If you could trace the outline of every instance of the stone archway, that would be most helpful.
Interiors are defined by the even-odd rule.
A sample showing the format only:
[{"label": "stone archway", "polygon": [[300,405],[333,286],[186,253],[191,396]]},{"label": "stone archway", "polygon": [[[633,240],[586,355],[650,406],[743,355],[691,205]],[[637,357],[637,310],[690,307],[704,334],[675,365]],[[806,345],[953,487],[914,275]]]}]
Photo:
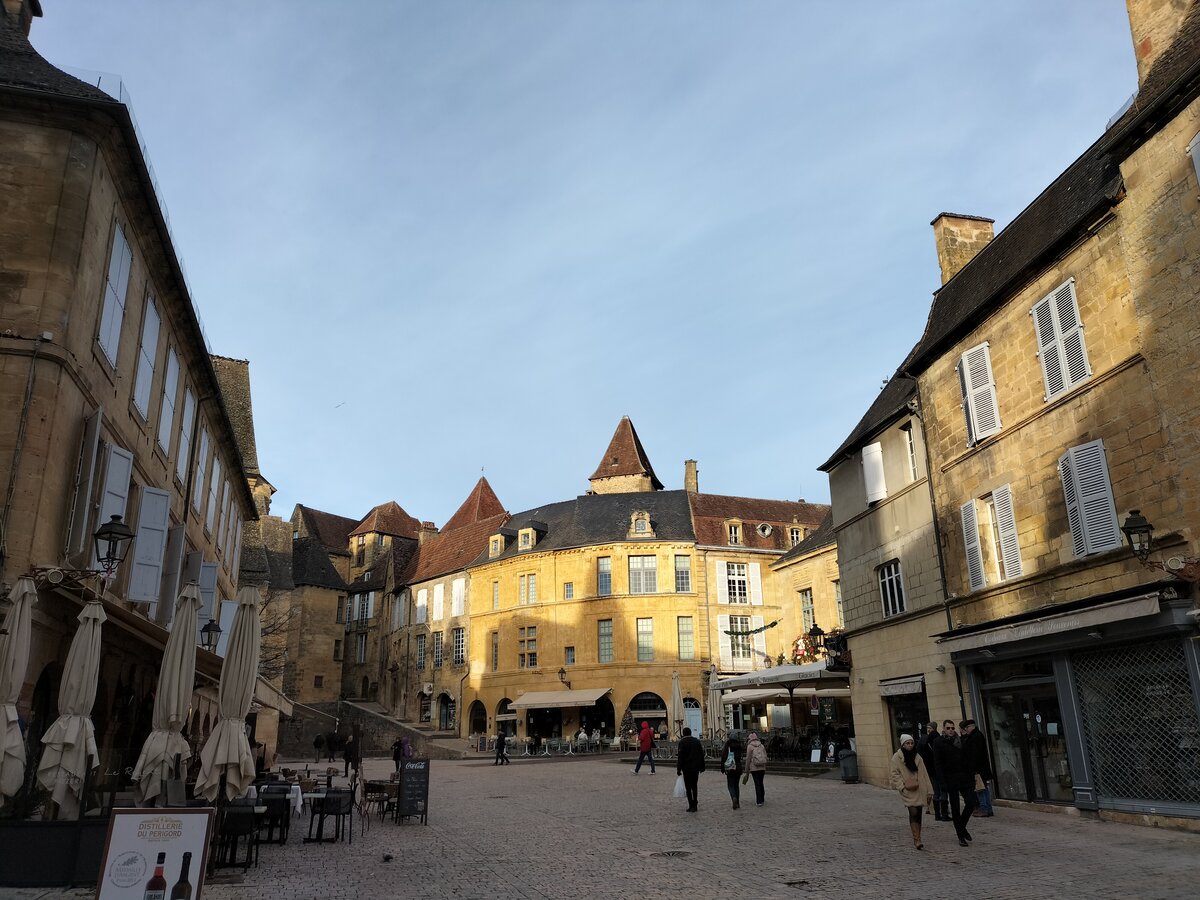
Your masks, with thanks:
[{"label": "stone archway", "polygon": [[447,693],[443,692],[437,699],[438,723],[438,730],[445,731],[451,731],[455,730],[457,721],[456,708],[456,704],[453,698]]},{"label": "stone archway", "polygon": [[488,720],[486,710],[484,706],[479,700],[475,700],[470,704],[468,716],[469,734],[488,734]]},{"label": "stone archway", "polygon": [[503,733],[509,737],[515,737],[517,730],[517,716],[511,707],[512,700],[506,697],[497,704],[495,718],[497,733]]}]

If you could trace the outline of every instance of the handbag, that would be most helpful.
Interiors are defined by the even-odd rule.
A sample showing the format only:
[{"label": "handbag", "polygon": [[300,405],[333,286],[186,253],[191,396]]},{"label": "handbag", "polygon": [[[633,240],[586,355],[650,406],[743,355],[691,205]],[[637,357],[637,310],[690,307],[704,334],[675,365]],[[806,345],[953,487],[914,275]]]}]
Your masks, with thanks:
[{"label": "handbag", "polygon": [[749,771],[743,773],[741,780],[741,784],[746,785],[749,779]]},{"label": "handbag", "polygon": [[986,785],[981,775],[977,774],[975,776],[975,783],[974,787],[976,791],[982,791],[986,789]]},{"label": "handbag", "polygon": [[724,766],[725,769],[734,769],[736,765],[736,759],[733,751],[729,750],[725,759]]}]

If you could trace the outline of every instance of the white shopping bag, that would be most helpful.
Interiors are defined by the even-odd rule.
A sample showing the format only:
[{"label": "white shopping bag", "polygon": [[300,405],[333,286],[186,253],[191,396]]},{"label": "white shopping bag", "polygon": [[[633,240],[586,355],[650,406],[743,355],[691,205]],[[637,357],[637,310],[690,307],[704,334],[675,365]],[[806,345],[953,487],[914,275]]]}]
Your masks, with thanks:
[{"label": "white shopping bag", "polygon": [[675,798],[682,799],[686,797],[686,789],[684,783],[683,777],[681,774],[677,776],[673,791],[673,795]]}]

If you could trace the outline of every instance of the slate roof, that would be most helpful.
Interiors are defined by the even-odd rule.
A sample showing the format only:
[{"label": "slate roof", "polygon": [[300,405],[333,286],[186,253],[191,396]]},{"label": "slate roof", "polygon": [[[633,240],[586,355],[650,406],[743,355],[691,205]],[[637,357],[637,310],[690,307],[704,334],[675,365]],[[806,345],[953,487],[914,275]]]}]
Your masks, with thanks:
[{"label": "slate roof", "polygon": [[233,430],[236,443],[242,458],[244,470],[247,476],[261,476],[257,456],[249,374],[249,361],[211,355],[211,359],[224,402]]},{"label": "slate roof", "polygon": [[297,504],[294,515],[299,514],[309,535],[317,539],[328,551],[349,556],[349,535],[359,521]]},{"label": "slate roof", "polygon": [[773,565],[778,565],[836,544],[836,535],[833,528],[832,508],[830,508],[825,517],[815,531],[811,532],[805,539],[782,555]]},{"label": "slate roof", "polygon": [[8,16],[0,5],[0,86],[48,93],[63,97],[110,103],[120,106],[118,102],[104,92],[56,68],[43,58],[31,45],[16,21]]},{"label": "slate roof", "polygon": [[345,591],[347,587],[330,562],[327,549],[319,539],[308,537],[295,540],[292,544],[292,560],[291,571],[293,583],[297,586],[315,586]]},{"label": "slate roof", "polygon": [[467,524],[475,523],[505,513],[504,508],[485,477],[481,477],[466,500],[444,525],[442,532],[449,531]]},{"label": "slate roof", "polygon": [[[740,519],[743,525],[739,548],[782,551],[790,547],[790,537],[786,529],[794,523],[814,530],[830,510],[828,505],[794,501],[760,499],[711,494],[696,493],[689,495],[696,542],[702,545],[729,546],[726,519]],[[771,525],[770,534],[763,536],[757,527],[762,524]]]},{"label": "slate roof", "polygon": [[892,421],[907,413],[907,403],[918,394],[915,379],[897,373],[880,392],[853,430],[826,462],[819,466],[819,470],[827,473],[845,457],[857,449]]},{"label": "slate roof", "polygon": [[377,533],[416,539],[420,528],[420,522],[409,514],[394,501],[388,501],[375,507],[349,532],[350,536],[371,533]]},{"label": "slate roof", "polygon": [[625,416],[621,419],[607,448],[595,472],[590,476],[590,480],[595,480],[619,476],[640,475],[649,475],[654,490],[663,490],[663,485],[655,474],[629,417]]}]

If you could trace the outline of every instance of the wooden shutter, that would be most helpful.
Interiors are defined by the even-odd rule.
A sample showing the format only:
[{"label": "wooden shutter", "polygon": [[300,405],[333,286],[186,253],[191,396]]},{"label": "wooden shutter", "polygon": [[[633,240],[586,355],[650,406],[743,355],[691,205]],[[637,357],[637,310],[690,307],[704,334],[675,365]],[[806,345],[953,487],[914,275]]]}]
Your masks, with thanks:
[{"label": "wooden shutter", "polygon": [[375,605],[376,593],[373,591],[369,591],[366,598],[367,604],[367,618],[370,619],[375,617]]},{"label": "wooden shutter", "polygon": [[1045,390],[1044,400],[1048,401],[1063,391],[1065,387],[1063,368],[1060,356],[1051,298],[1047,297],[1035,305],[1031,313],[1034,323],[1037,338],[1038,352],[1043,374]]},{"label": "wooden shutter", "polygon": [[169,523],[170,499],[168,492],[156,488],[144,487],[141,492],[141,501],[136,535],[132,551],[133,559],[127,594],[128,601],[157,603],[160,593],[164,555],[166,550]]},{"label": "wooden shutter", "polygon": [[[760,663],[768,658],[766,650],[766,632],[761,630],[752,635],[754,654]],[[765,621],[763,616],[751,616],[751,629],[763,629]]]},{"label": "wooden shutter", "polygon": [[721,669],[727,671],[732,669],[733,662],[732,657],[731,638],[728,632],[730,628],[730,615],[717,615],[718,627],[718,638],[720,665]]},{"label": "wooden shutter", "polygon": [[174,426],[178,385],[180,368],[177,354],[174,348],[170,348],[168,354],[167,365],[164,382],[158,429],[158,443],[163,452],[169,455],[171,435]]},{"label": "wooden shutter", "polygon": [[1071,453],[1069,449],[1059,460],[1059,469],[1063,487],[1068,523],[1072,537],[1074,555],[1078,557],[1086,554],[1086,541],[1080,511],[1079,499],[1073,467]]},{"label": "wooden shutter", "polygon": [[866,496],[868,504],[887,498],[881,443],[877,443],[864,446],[862,453],[862,460],[866,490]]},{"label": "wooden shutter", "polygon": [[428,593],[427,589],[420,589],[417,594],[415,624],[423,624],[427,621],[428,609]]},{"label": "wooden shutter", "polygon": [[186,483],[186,479],[192,441],[194,436],[193,431],[196,403],[195,396],[190,388],[185,388],[185,392],[182,417],[180,427],[180,441],[177,449],[176,474],[181,484]]},{"label": "wooden shutter", "polygon": [[990,361],[989,343],[985,342],[963,354],[959,363],[968,425],[968,443],[973,444],[999,431],[1000,425],[993,372]]},{"label": "wooden shutter", "polygon": [[1087,379],[1091,373],[1084,342],[1083,328],[1078,309],[1073,279],[1070,279],[1052,293],[1054,310],[1065,373],[1067,387],[1072,387]]},{"label": "wooden shutter", "polygon": [[96,471],[101,427],[103,414],[100,408],[83,422],[83,433],[70,510],[68,516],[69,524],[65,554],[69,562],[87,552],[93,529],[89,529],[92,491]]},{"label": "wooden shutter", "polygon": [[171,527],[168,531],[167,547],[164,559],[163,572],[160,588],[158,614],[157,618],[159,623],[169,628],[173,621],[175,604],[182,586],[185,539],[185,528],[182,524]]},{"label": "wooden shutter", "polygon": [[727,563],[724,561],[716,561],[715,566],[716,576],[717,598],[717,603],[727,605],[729,602],[728,587],[728,578]]},{"label": "wooden shutter", "polygon": [[997,533],[1000,545],[999,552],[1002,560],[1005,580],[1018,577],[1023,574],[1015,515],[1010,486],[1006,484],[994,490],[992,494]]},{"label": "wooden shutter", "polygon": [[133,398],[135,407],[144,419],[148,420],[148,416],[161,322],[153,296],[147,294],[142,333],[135,373],[135,380]]},{"label": "wooden shutter", "polygon": [[[97,526],[110,521],[112,516],[125,516],[133,465],[133,453],[114,445],[109,445],[104,487],[101,495]],[[93,548],[93,563],[92,568],[99,569],[100,565]]]},{"label": "wooden shutter", "polygon": [[465,612],[465,578],[456,578],[452,583],[452,616],[462,616]]},{"label": "wooden shutter", "polygon": [[1077,517],[1080,521],[1084,535],[1085,551],[1088,555],[1120,547],[1122,543],[1122,534],[1116,512],[1104,449],[1102,441],[1098,440],[1068,449],[1077,502]]},{"label": "wooden shutter", "polygon": [[986,584],[980,539],[976,504],[973,499],[961,507],[961,519],[970,589],[974,591],[980,589]]},{"label": "wooden shutter", "polygon": [[760,563],[750,563],[748,566],[749,596],[751,605],[763,606],[763,600]]},{"label": "wooden shutter", "polygon": [[433,602],[432,621],[439,621],[443,619],[444,615],[444,584],[435,584],[433,591]]},{"label": "wooden shutter", "polygon": [[198,611],[197,626],[197,640],[201,639],[200,631],[211,619],[220,623],[219,617],[220,611],[217,605],[216,586],[218,570],[218,564],[214,561],[204,561],[201,556],[198,568],[197,580],[200,593],[201,605]]}]

